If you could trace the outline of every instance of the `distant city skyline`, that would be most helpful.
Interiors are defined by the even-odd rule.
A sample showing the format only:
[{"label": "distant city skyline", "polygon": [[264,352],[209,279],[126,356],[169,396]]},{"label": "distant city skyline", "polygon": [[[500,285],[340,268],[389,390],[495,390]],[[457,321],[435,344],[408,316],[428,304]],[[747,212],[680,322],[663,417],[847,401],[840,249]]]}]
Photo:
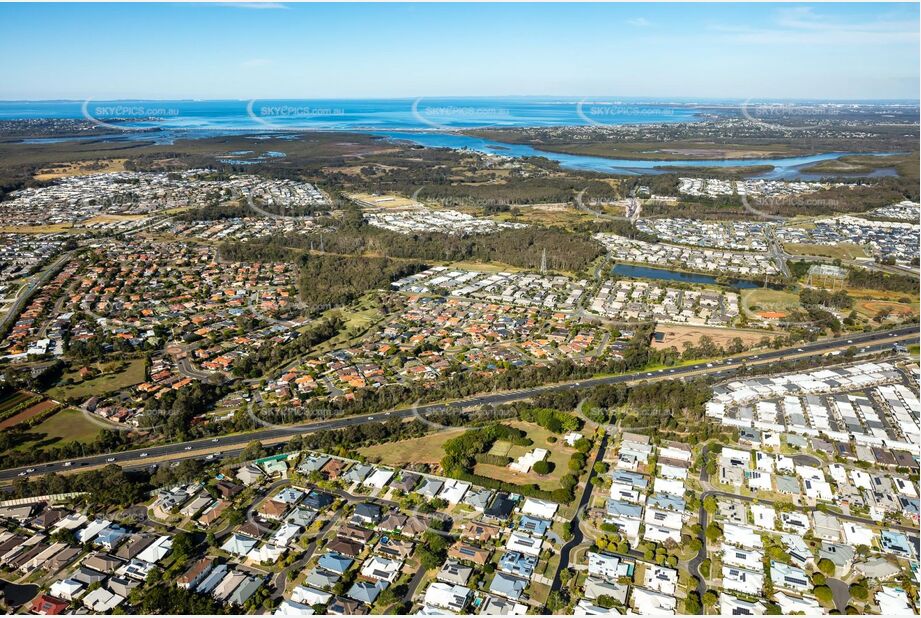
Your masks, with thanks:
[{"label": "distant city skyline", "polygon": [[854,4],[323,4],[190,3],[186,4],[0,4],[0,100],[411,98],[417,96],[645,97],[664,99],[714,99],[917,100],[919,90],[918,3]]}]

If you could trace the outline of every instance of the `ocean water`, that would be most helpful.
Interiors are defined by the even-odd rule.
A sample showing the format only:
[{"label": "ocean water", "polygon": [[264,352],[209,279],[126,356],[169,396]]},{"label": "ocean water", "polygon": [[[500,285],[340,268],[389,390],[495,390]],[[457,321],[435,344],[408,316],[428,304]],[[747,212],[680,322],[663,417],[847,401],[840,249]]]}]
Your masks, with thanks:
[{"label": "ocean water", "polygon": [[137,120],[137,126],[168,129],[231,130],[251,131],[255,129],[384,130],[456,129],[496,126],[508,127],[607,124],[615,125],[657,122],[685,122],[699,119],[703,107],[690,104],[660,103],[642,99],[608,100],[461,97],[456,98],[280,100],[153,101],[133,100],[111,101],[40,101],[34,102],[0,101],[0,120],[42,118],[89,118],[104,122],[117,118]]},{"label": "ocean water", "polygon": [[[526,145],[507,144],[458,133],[460,129],[502,127],[605,126],[697,121],[716,116],[740,116],[738,102],[658,102],[648,99],[490,98],[456,98],[295,100],[153,101],[46,101],[32,102],[0,101],[0,120],[41,119],[87,119],[117,131],[103,136],[29,139],[25,143],[55,143],[71,140],[127,141],[140,139],[167,144],[179,139],[195,139],[235,134],[284,136],[307,130],[367,132],[388,139],[403,140],[428,147],[463,149],[512,157],[544,156],[569,169],[631,175],[661,173],[664,166],[733,168],[738,166],[771,165],[774,169],[761,175],[766,178],[786,179],[818,177],[801,171],[805,166],[851,153],[818,153],[801,157],[734,160],[631,160],[545,152]],[[893,175],[896,171],[883,169],[872,175]]]}]

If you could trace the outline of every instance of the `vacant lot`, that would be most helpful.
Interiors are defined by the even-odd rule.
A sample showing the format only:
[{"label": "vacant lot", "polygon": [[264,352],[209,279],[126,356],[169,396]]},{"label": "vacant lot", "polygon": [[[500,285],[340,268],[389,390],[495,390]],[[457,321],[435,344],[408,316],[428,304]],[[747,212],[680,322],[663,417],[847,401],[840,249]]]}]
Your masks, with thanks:
[{"label": "vacant lot", "polygon": [[795,244],[784,244],[784,249],[792,255],[805,255],[824,256],[832,258],[845,259],[854,259],[866,257],[866,254],[862,247],[853,243],[842,243],[835,245]]},{"label": "vacant lot", "polygon": [[873,318],[882,311],[886,311],[894,317],[905,317],[918,313],[917,305],[908,304],[897,302],[877,300],[860,300],[855,305],[856,312],[868,318]]},{"label": "vacant lot", "polygon": [[729,345],[735,337],[740,337],[745,345],[750,345],[756,343],[769,333],[759,331],[727,328],[705,327],[663,324],[658,324],[655,332],[664,334],[662,341],[654,340],[652,346],[657,349],[665,349],[673,346],[681,352],[686,341],[692,345],[697,345],[701,337],[706,336],[711,338],[715,344],[724,347]]},{"label": "vacant lot", "polygon": [[443,446],[445,442],[463,433],[465,429],[450,429],[418,438],[375,445],[358,449],[359,453],[372,460],[379,461],[383,464],[398,467],[411,463],[419,463],[437,465],[443,456]]},{"label": "vacant lot", "polygon": [[528,447],[513,445],[507,442],[498,441],[490,451],[496,454],[505,455],[514,459],[536,448],[546,448],[549,452],[548,461],[554,464],[553,470],[547,476],[541,476],[533,472],[523,473],[516,472],[506,467],[480,463],[476,465],[475,470],[476,474],[516,484],[528,484],[535,483],[543,489],[551,490],[559,487],[559,482],[563,475],[567,473],[569,459],[575,450],[569,447],[561,440],[561,436],[556,436],[559,440],[553,444],[547,439],[555,435],[536,424],[520,421],[503,423],[525,431],[534,444]]},{"label": "vacant lot", "polygon": [[791,312],[800,306],[798,295],[780,290],[762,289],[749,289],[742,292],[741,301],[742,309],[748,317],[785,317]]},{"label": "vacant lot", "polygon": [[83,381],[78,381],[80,376],[76,373],[65,374],[64,378],[69,378],[77,383],[71,384],[61,384],[47,391],[51,396],[60,399],[82,399],[114,392],[143,382],[146,377],[146,362],[144,358],[130,359],[125,366],[125,361],[101,364],[94,367],[102,374]]},{"label": "vacant lot", "polygon": [[390,194],[378,195],[363,193],[353,193],[346,196],[366,208],[399,209],[412,208],[422,206],[419,202],[402,196]]},{"label": "vacant lot", "polygon": [[42,181],[52,180],[64,177],[116,172],[120,172],[125,170],[124,164],[127,159],[104,159],[95,161],[83,161],[67,164],[62,164],[44,168],[34,175],[34,179]]}]

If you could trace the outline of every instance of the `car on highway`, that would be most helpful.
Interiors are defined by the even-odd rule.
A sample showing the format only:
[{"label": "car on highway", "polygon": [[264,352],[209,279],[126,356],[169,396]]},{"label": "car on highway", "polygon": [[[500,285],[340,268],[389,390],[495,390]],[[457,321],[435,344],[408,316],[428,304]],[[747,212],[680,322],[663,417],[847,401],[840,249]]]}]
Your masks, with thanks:
[{"label": "car on highway", "polygon": [[71,467],[73,464],[73,462],[69,461],[63,464],[64,467]]},{"label": "car on highway", "polygon": [[189,451],[192,450],[192,446],[187,446],[183,448],[185,451]]},{"label": "car on highway", "polygon": [[106,460],[107,463],[111,463],[116,461],[116,458],[112,457],[108,458]]},{"label": "car on highway", "polygon": [[219,440],[219,438],[214,438],[210,441],[213,443],[217,443]]},{"label": "car on highway", "polygon": [[804,352],[804,349],[802,348],[797,348],[797,352]]},{"label": "car on highway", "polygon": [[148,453],[147,452],[143,452],[140,454],[140,458],[144,458],[148,457]]},{"label": "car on highway", "polygon": [[23,477],[27,475],[27,472],[23,471],[16,476]]},{"label": "car on highway", "polygon": [[25,471],[28,473],[32,473],[35,472],[35,469],[33,468],[29,468]]}]

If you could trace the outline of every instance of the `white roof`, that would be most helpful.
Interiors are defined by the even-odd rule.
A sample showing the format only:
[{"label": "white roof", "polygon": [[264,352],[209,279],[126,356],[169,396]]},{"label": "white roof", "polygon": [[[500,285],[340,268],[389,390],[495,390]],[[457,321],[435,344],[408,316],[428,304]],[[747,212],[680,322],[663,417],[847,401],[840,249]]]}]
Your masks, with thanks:
[{"label": "white roof", "polygon": [[506,549],[514,551],[518,551],[527,555],[535,556],[539,556],[542,545],[542,540],[520,532],[512,532],[507,543]]},{"label": "white roof", "polygon": [[763,541],[761,537],[752,527],[735,524],[726,522],[724,525],[723,531],[726,542],[735,545],[743,547],[759,549],[763,549]]},{"label": "white roof", "polygon": [[451,479],[453,480],[446,480],[437,497],[445,500],[450,504],[458,504],[463,498],[471,484]]},{"label": "white roof", "polygon": [[104,519],[96,519],[88,523],[85,528],[79,530],[76,534],[77,540],[81,543],[85,543],[95,538],[98,534],[111,525],[111,521]]},{"label": "white roof", "polygon": [[558,508],[558,504],[548,501],[528,497],[525,501],[521,509],[521,513],[545,519],[552,519]]},{"label": "white roof", "polygon": [[82,600],[83,604],[92,611],[99,613],[105,613],[117,607],[125,598],[113,593],[104,588],[97,588],[86,595]]},{"label": "white roof", "polygon": [[138,559],[151,564],[156,564],[168,554],[172,545],[172,541],[171,537],[165,536],[161,536],[156,539],[156,541],[144,549],[141,553],[137,555]]},{"label": "white roof", "polygon": [[912,606],[906,593],[903,589],[889,586],[884,586],[881,590],[876,593],[876,600],[880,607],[880,612],[882,616],[893,615],[916,615],[917,613]]},{"label": "white roof", "polygon": [[640,615],[647,615],[654,614],[658,615],[667,614],[671,615],[675,614],[675,610],[677,603],[674,597],[639,587],[634,587],[631,601],[633,606]]},{"label": "white roof", "polygon": [[376,468],[374,472],[363,481],[363,485],[380,489],[386,486],[386,485],[395,473],[391,470],[380,468]]},{"label": "white roof", "polygon": [[305,586],[298,586],[292,591],[291,600],[298,603],[303,603],[308,605],[323,604],[327,603],[332,598],[331,594],[317,589]]},{"label": "white roof", "polygon": [[273,615],[313,615],[316,611],[308,605],[303,604],[287,600],[283,600],[276,609]]},{"label": "white roof", "polygon": [[66,579],[68,580],[57,581],[52,584],[49,591],[51,595],[62,599],[70,601],[83,590],[85,584],[72,579]]}]

